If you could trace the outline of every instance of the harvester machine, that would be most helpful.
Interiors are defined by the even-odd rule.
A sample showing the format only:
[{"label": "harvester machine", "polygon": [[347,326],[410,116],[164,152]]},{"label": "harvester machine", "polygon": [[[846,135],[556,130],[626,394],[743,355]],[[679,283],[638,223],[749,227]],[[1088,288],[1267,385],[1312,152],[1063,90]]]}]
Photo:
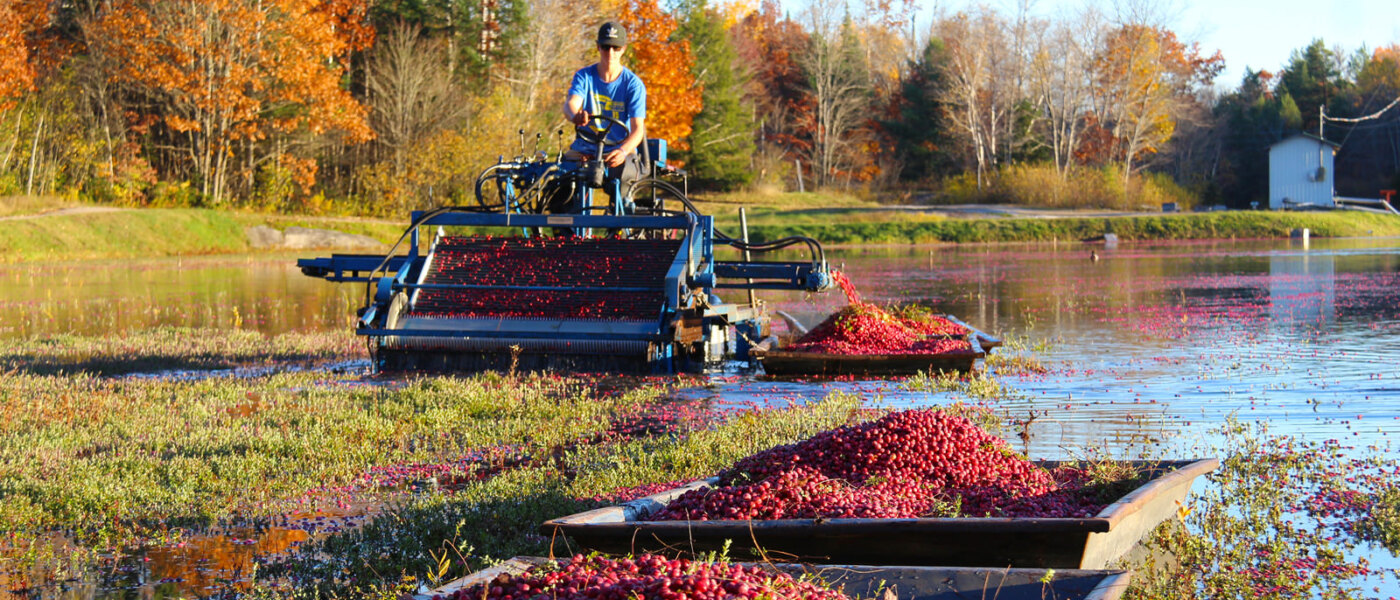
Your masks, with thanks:
[{"label": "harvester machine", "polygon": [[[800,236],[757,245],[716,231],[712,217],[700,214],[676,185],[659,180],[658,165],[664,165],[664,144],[649,142],[651,174],[623,188],[618,182],[599,182],[595,164],[545,160],[543,156],[493,164],[476,183],[478,205],[416,212],[400,241],[387,255],[336,255],[297,261],[304,274],[336,282],[365,283],[365,305],[359,310],[356,333],[367,338],[376,369],[383,371],[428,371],[535,370],[639,373],[697,372],[731,360],[748,360],[750,349],[769,337],[769,316],[760,304],[722,300],[721,290],[827,290],[833,283],[818,242]],[[804,246],[808,259],[796,262],[751,261],[750,254]],[[611,184],[611,203],[594,206],[592,191]],[[742,250],[742,260],[717,260],[716,247]],[[434,232],[425,246],[424,228]]]}]

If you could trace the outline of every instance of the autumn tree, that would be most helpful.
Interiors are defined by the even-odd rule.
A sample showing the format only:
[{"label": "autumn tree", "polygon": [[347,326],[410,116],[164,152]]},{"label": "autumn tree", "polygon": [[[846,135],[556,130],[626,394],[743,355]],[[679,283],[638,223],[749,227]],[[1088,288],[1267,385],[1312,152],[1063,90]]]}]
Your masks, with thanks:
[{"label": "autumn tree", "polygon": [[[1376,136],[1384,140],[1382,147],[1391,149],[1388,153],[1379,150],[1375,156],[1384,162],[1388,162],[1389,180],[1385,185],[1390,189],[1400,189],[1400,149],[1400,116],[1400,106],[1385,103],[1400,101],[1400,43],[1377,48],[1358,75],[1356,88],[1359,95],[1365,102],[1366,109],[1385,110],[1378,119],[1380,126],[1376,128]],[[1388,155],[1389,161],[1383,161]]]},{"label": "autumn tree", "polygon": [[549,119],[538,124],[553,123],[559,121],[559,108],[573,72],[582,66],[597,60],[591,28],[579,23],[600,23],[605,20],[598,12],[597,7],[585,0],[536,0],[531,2],[526,29],[521,34],[522,57],[511,77],[514,93],[526,110],[546,115]]},{"label": "autumn tree", "polygon": [[116,67],[111,76],[130,96],[129,114],[136,133],[147,135],[147,147],[160,154],[166,176],[188,175],[197,182],[202,196],[213,205],[227,201],[231,175],[238,174],[246,192],[258,167],[277,163],[296,172],[304,186],[314,180],[316,165],[310,157],[294,157],[290,152],[332,132],[357,143],[372,137],[366,121],[366,109],[341,87],[344,57],[368,43],[371,37],[345,25],[363,14],[362,3],[313,0],[114,0],[89,37],[91,51],[108,56]]},{"label": "autumn tree", "polygon": [[628,30],[629,40],[630,67],[642,78],[647,88],[647,110],[646,119],[647,137],[665,139],[680,151],[687,148],[687,139],[692,131],[694,117],[701,111],[701,90],[692,72],[694,60],[688,40],[672,40],[677,27],[675,18],[661,9],[656,0],[628,0],[620,20]]},{"label": "autumn tree", "polygon": [[1359,93],[1364,96],[1373,96],[1384,103],[1400,94],[1400,43],[1379,47],[1373,52],[1371,57],[1362,67],[1357,76],[1356,86]]},{"label": "autumn tree", "polygon": [[43,0],[9,0],[0,3],[0,117],[0,174],[9,174],[25,193],[50,193],[63,183],[79,178],[87,164],[89,155],[81,103],[72,85],[72,77],[62,69],[73,50],[73,44],[58,33],[54,25],[54,16],[63,12],[61,5]]},{"label": "autumn tree", "polygon": [[690,175],[698,184],[728,190],[744,186],[752,181],[751,159],[755,148],[753,136],[753,106],[744,96],[746,77],[738,62],[738,56],[724,25],[722,15],[704,0],[692,0],[681,4],[680,9],[684,17],[677,34],[690,42],[695,58],[692,68],[694,77],[702,86],[702,108],[695,118],[689,142],[690,150],[680,155]]},{"label": "autumn tree", "polygon": [[1391,44],[1363,54],[1365,58],[1347,72],[1355,72],[1355,82],[1340,86],[1339,95],[1329,106],[1327,116],[1340,119],[1327,122],[1329,138],[1343,143],[1336,161],[1336,188],[1339,194],[1363,197],[1376,197],[1381,189],[1400,189],[1400,114],[1400,44]]},{"label": "autumn tree", "polygon": [[467,107],[462,100],[464,93],[448,64],[450,60],[449,53],[442,51],[447,42],[440,38],[424,38],[420,28],[405,23],[381,36],[369,59],[366,82],[371,111],[370,119],[378,144],[385,149],[396,177],[403,176],[412,148],[440,131],[457,126]]},{"label": "autumn tree", "polygon": [[[19,4],[0,3],[0,115],[13,108],[17,97],[32,89],[34,77],[26,35],[27,16],[21,13]],[[20,141],[20,114],[11,126],[8,120],[0,124],[0,133],[4,134],[3,154],[0,154],[0,172],[8,171]]]},{"label": "autumn tree", "polygon": [[764,0],[759,10],[749,13],[734,26],[734,39],[742,62],[754,70],[747,96],[755,107],[755,119],[758,123],[755,160],[755,176],[761,181],[771,181],[784,171],[784,165],[810,149],[815,122],[815,108],[807,87],[806,73],[800,63],[809,45],[809,35],[799,24],[785,16],[776,0]]},{"label": "autumn tree", "polygon": [[811,34],[808,50],[801,63],[806,73],[812,102],[816,109],[812,143],[807,156],[818,184],[832,184],[837,177],[866,179],[856,173],[869,165],[869,154],[861,151],[868,148],[861,129],[867,123],[872,99],[869,75],[854,26],[848,17],[836,18],[837,4],[818,1],[809,6],[808,17]]},{"label": "autumn tree", "polygon": [[1224,65],[1219,52],[1212,56],[1203,56],[1198,45],[1186,46],[1172,31],[1159,27],[1127,23],[1111,30],[1094,62],[1092,70],[1096,85],[1096,125],[1107,134],[1106,159],[1121,163],[1125,181],[1149,156],[1162,150],[1176,129],[1176,122],[1195,101],[1194,92],[1199,87],[1208,86]]},{"label": "autumn tree", "polygon": [[54,16],[66,14],[66,3],[56,3],[45,0],[2,0],[0,4],[0,110],[7,108],[15,97],[24,92],[33,90],[41,74],[55,71],[73,51],[73,45],[56,30]]},{"label": "autumn tree", "polygon": [[13,106],[13,99],[20,94],[32,88],[35,74],[30,59],[30,45],[26,38],[36,18],[41,15],[26,12],[25,8],[32,8],[33,3],[4,2],[0,4],[0,109],[7,109]]},{"label": "autumn tree", "polygon": [[975,170],[979,189],[986,185],[987,173],[997,165],[1001,142],[1014,113],[1015,99],[1004,69],[1011,58],[1007,51],[1006,22],[990,8],[984,6],[971,13],[960,13],[940,23],[936,32],[947,46],[949,56],[948,67],[949,85],[945,101],[950,107],[951,119],[971,157],[969,161]]},{"label": "autumn tree", "polygon": [[1054,165],[1063,180],[1068,177],[1081,141],[1084,123],[1084,112],[1089,103],[1093,82],[1087,77],[1101,32],[1101,16],[1094,8],[1088,8],[1072,19],[1058,22],[1051,26],[1046,39],[1033,50],[1030,66],[1030,90],[1045,115],[1045,127]]},{"label": "autumn tree", "polygon": [[888,106],[900,93],[902,82],[902,72],[910,62],[918,59],[922,49],[909,33],[918,5],[914,0],[861,0],[853,5],[847,4],[852,9],[849,16],[858,35],[857,40],[871,87],[871,92],[876,105]]}]

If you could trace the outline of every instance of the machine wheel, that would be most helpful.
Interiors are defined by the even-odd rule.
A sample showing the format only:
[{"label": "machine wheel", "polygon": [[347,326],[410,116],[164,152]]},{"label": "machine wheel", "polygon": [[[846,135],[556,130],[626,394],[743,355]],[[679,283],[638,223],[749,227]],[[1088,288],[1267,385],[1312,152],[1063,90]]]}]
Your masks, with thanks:
[{"label": "machine wheel", "polygon": [[386,312],[384,329],[397,329],[401,315],[406,311],[408,302],[407,296],[403,291],[399,291],[394,295],[389,304]]}]

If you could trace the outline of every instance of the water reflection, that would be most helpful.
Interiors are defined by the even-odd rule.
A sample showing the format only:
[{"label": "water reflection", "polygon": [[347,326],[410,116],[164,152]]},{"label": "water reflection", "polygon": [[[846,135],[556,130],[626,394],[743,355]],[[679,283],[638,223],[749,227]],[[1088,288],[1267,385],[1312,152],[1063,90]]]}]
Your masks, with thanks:
[{"label": "water reflection", "polygon": [[361,286],[334,285],[304,276],[294,267],[296,256],[261,256],[253,257],[213,257],[28,264],[22,269],[6,269],[0,276],[0,312],[7,316],[0,324],[0,338],[66,333],[85,334],[176,326],[249,329],[266,333],[347,329],[365,289]]},{"label": "water reflection", "polygon": [[1326,254],[1318,255],[1305,252],[1298,254],[1284,254],[1271,256],[1269,262],[1270,269],[1269,276],[1270,315],[1275,322],[1300,322],[1319,326],[1333,324],[1336,316],[1335,256]]},{"label": "water reflection", "polygon": [[[1127,456],[1152,447],[1186,455],[1229,415],[1271,423],[1277,432],[1349,440],[1359,445],[1382,444],[1400,432],[1400,356],[1400,239],[1316,240],[1306,249],[1281,241],[1225,241],[1123,245],[1098,251],[1102,260],[1089,261],[1087,246],[1045,245],[835,250],[830,260],[842,263],[865,295],[877,301],[922,303],[960,317],[981,328],[1027,345],[1043,344],[1035,356],[1054,368],[1050,374],[1005,377],[1018,398],[1001,406],[1013,418],[1046,412],[1030,424],[1029,448],[1034,455],[1056,458],[1092,447]],[[813,386],[761,382],[723,385],[709,392],[719,398],[780,399],[823,396],[828,389],[854,389],[896,405],[938,404],[958,399],[951,395],[910,392],[895,384],[835,383]],[[839,307],[839,297],[772,293],[764,298],[811,325]]]}]

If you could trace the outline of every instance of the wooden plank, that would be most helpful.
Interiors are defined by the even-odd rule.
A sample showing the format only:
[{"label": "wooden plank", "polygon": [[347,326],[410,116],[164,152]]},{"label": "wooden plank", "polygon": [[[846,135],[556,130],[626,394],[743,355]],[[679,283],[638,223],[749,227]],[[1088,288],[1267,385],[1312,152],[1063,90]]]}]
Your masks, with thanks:
[{"label": "wooden plank", "polygon": [[1217,468],[1219,463],[1218,459],[1204,459],[1184,466],[1152,480],[1105,508],[1098,516],[1105,518],[1112,524],[1108,532],[1089,534],[1079,568],[1104,568],[1129,552],[1160,523],[1177,517],[1196,478]]},{"label": "wooden plank", "polygon": [[[933,566],[886,566],[802,564],[738,563],[798,577],[814,578],[852,597],[866,598],[891,597],[895,600],[960,600],[968,598],[996,598],[1000,600],[1040,600],[1051,597],[1061,600],[1117,600],[1131,577],[1131,571],[1104,570],[1056,569],[1052,574],[1043,569],[943,567]],[[515,557],[497,566],[470,575],[418,597],[422,600],[438,595],[445,595],[491,581],[501,574],[520,573],[549,561],[539,557]],[[890,596],[882,596],[887,590]]]},{"label": "wooden plank", "polygon": [[855,374],[878,375],[909,375],[929,370],[966,372],[972,369],[976,360],[985,356],[984,352],[967,351],[936,354],[862,355],[847,355],[769,350],[765,352],[753,352],[754,357],[763,365],[766,372],[771,375],[840,375]]}]

